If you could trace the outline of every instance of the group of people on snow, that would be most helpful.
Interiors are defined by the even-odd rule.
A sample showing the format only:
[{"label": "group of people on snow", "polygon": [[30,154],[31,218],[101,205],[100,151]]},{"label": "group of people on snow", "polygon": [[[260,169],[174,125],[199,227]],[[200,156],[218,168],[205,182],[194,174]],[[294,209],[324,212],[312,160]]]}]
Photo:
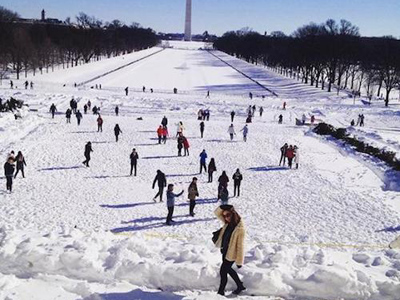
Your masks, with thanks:
[{"label": "group of people on snow", "polygon": [[289,168],[292,169],[293,164],[293,160],[296,165],[296,169],[298,169],[299,165],[299,148],[295,145],[288,145],[286,142],[280,149],[281,155],[279,163],[279,167],[281,165],[285,166],[286,160],[287,159]]},{"label": "group of people on snow", "polygon": [[24,156],[21,151],[18,151],[17,156],[15,156],[15,152],[11,151],[8,155],[6,161],[4,165],[4,172],[6,179],[6,187],[7,191],[12,192],[13,179],[15,179],[20,171],[23,177],[24,178],[25,178],[24,167],[26,166],[26,162]]},{"label": "group of people on snow", "polygon": [[364,118],[365,120],[364,114],[359,114],[358,116],[357,123],[355,123],[354,119],[352,120],[350,124],[352,125],[350,126],[358,126],[363,127],[364,125]]}]

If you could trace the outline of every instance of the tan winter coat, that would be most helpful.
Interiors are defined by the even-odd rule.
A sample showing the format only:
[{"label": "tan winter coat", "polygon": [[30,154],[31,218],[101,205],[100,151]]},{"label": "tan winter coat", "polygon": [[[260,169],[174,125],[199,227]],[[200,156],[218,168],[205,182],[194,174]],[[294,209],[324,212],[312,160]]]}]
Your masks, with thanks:
[{"label": "tan winter coat", "polygon": [[198,195],[199,195],[197,187],[197,184],[192,182],[189,187],[188,190],[188,199],[191,200],[195,200]]},{"label": "tan winter coat", "polygon": [[[226,257],[226,260],[233,262],[235,262],[237,266],[242,266],[244,262],[244,249],[245,229],[243,221],[241,220],[234,230],[231,237]],[[226,224],[222,214],[223,210],[219,207],[214,212],[219,219],[225,223],[221,230],[217,241],[215,244],[216,247],[221,248],[222,244],[222,240],[223,236],[228,224]]]}]

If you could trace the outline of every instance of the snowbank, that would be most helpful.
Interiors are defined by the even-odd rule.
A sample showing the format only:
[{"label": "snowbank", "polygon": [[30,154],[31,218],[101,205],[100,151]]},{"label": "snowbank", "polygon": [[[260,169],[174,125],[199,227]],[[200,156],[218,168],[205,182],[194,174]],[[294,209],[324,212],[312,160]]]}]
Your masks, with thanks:
[{"label": "snowbank", "polygon": [[[42,274],[62,276],[72,280],[81,280],[101,284],[109,284],[117,282],[128,282],[133,285],[173,292],[189,290],[216,291],[219,279],[220,252],[207,240],[182,240],[159,236],[155,237],[147,234],[134,234],[128,237],[118,236],[108,232],[94,232],[86,234],[79,230],[66,228],[62,233],[52,232],[41,236],[35,232],[12,231],[2,229],[0,235],[0,275],[13,275],[17,278],[36,278]],[[366,252],[362,250],[338,250],[313,246],[287,246],[276,244],[266,244],[252,243],[245,260],[245,265],[239,272],[252,295],[264,296],[273,295],[284,297],[302,297],[308,299],[323,297],[327,299],[365,299],[396,300],[400,292],[400,252],[392,250],[378,250]],[[72,291],[82,297],[88,297],[88,290],[77,285]],[[14,286],[11,281],[0,283],[3,295]]]}]

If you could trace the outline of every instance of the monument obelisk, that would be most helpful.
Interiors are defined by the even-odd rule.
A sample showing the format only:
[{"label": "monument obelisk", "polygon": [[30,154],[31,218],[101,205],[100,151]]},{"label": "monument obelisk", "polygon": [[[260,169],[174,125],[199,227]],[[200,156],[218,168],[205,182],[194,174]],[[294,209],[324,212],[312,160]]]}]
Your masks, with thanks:
[{"label": "monument obelisk", "polygon": [[187,41],[191,41],[192,36],[191,27],[192,9],[192,0],[186,0],[186,9],[185,28],[185,35],[184,40]]}]

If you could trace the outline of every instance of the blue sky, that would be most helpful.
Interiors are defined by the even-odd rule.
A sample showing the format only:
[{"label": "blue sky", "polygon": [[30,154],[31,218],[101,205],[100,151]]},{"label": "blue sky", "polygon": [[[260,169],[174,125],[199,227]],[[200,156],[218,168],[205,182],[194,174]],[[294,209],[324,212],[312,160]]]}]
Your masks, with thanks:
[{"label": "blue sky", "polygon": [[[312,21],[320,23],[330,18],[338,20],[342,18],[347,19],[359,27],[362,35],[367,36],[373,36],[392,35],[400,39],[400,0],[278,0],[193,0],[193,33],[201,33],[207,30],[211,33],[220,35],[229,30],[237,30],[244,27],[249,27],[259,32],[280,30],[289,35],[297,28]],[[39,18],[41,9],[44,8],[47,12],[47,17],[52,17],[64,20],[68,16],[73,19],[81,11],[105,21],[119,19],[128,24],[138,22],[144,27],[151,27],[157,31],[168,32],[183,32],[184,20],[185,0],[67,0],[1,0],[0,5],[18,12],[22,17],[31,18],[35,17]]]}]

